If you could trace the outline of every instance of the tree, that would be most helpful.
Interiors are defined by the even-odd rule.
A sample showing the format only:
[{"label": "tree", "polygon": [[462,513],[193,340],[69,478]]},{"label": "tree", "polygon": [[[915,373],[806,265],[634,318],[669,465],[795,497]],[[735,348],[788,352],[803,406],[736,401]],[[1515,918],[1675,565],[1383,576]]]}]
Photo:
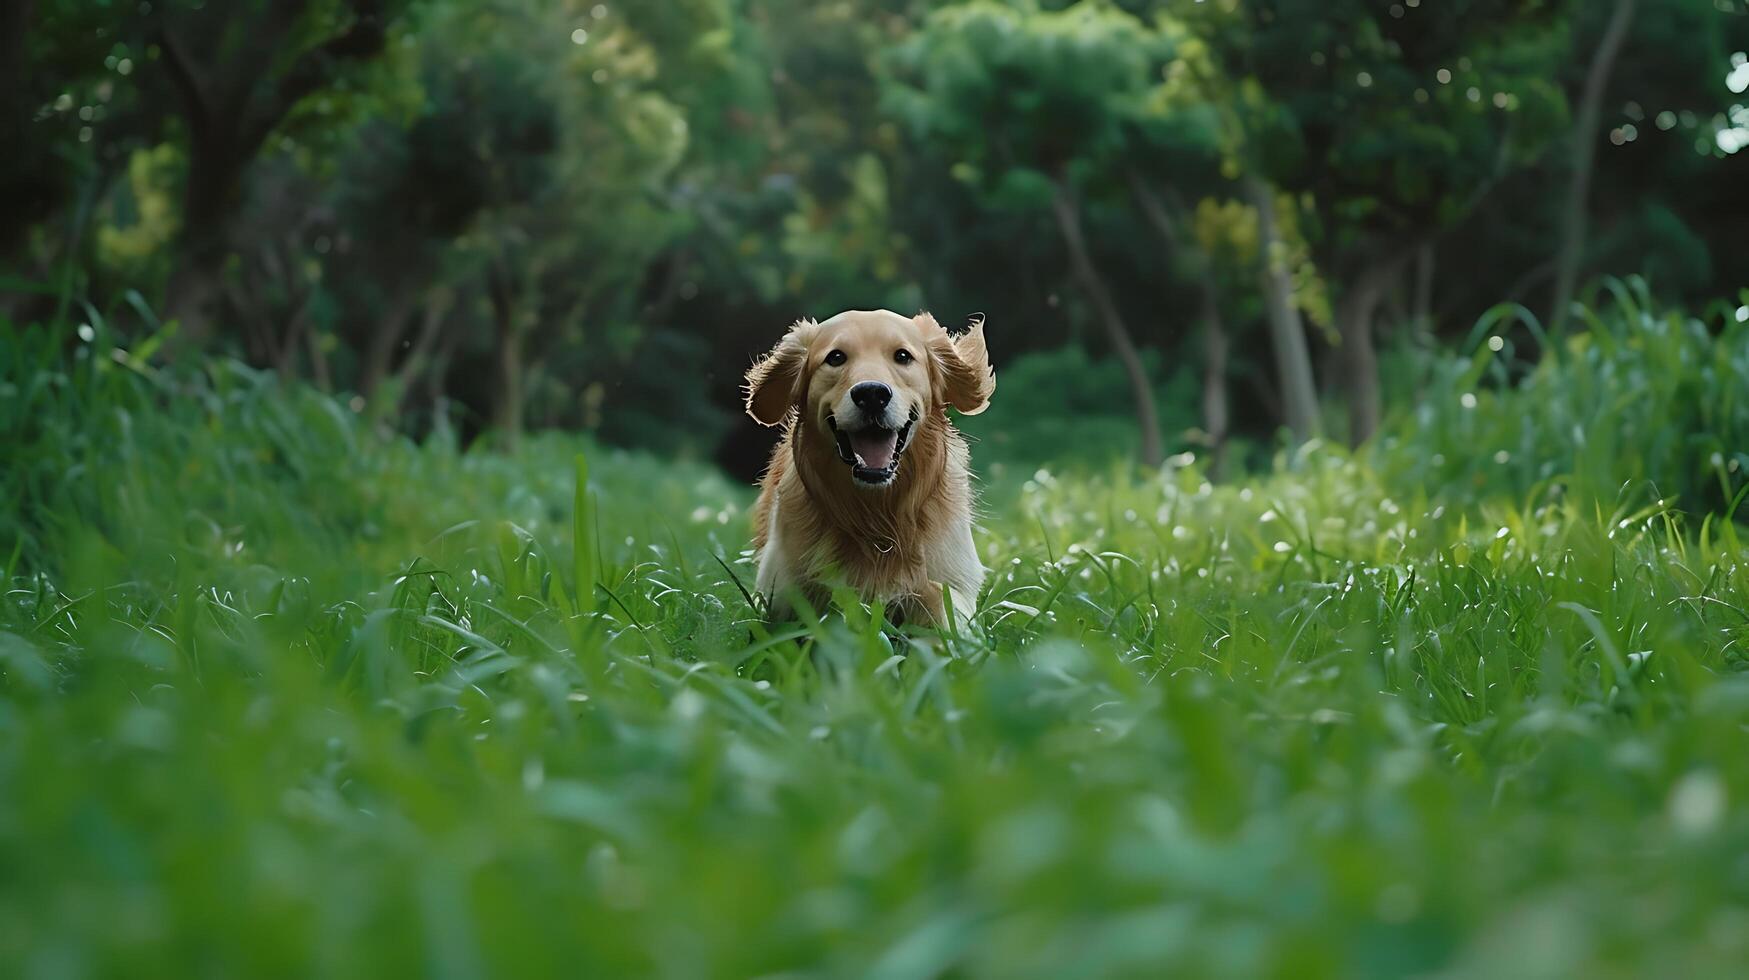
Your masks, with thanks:
[{"label": "tree", "polygon": [[1364,443],[1377,428],[1380,412],[1375,319],[1382,300],[1398,284],[1409,259],[1437,234],[1461,221],[1510,169],[1536,160],[1565,116],[1565,98],[1547,78],[1563,25],[1555,10],[1540,0],[1469,0],[1465,2],[1384,5],[1358,0],[1313,4],[1260,0],[1246,4],[1208,5],[1188,21],[1243,87],[1254,85],[1280,125],[1257,153],[1258,171],[1311,204],[1312,238],[1320,271],[1334,283],[1342,384],[1348,402],[1350,443]]},{"label": "tree", "polygon": [[1277,192],[1273,185],[1255,174],[1247,174],[1244,180],[1245,194],[1255,216],[1261,287],[1271,334],[1286,421],[1296,440],[1302,442],[1318,435],[1320,429],[1318,401],[1305,329],[1295,300],[1287,249],[1277,213]]},{"label": "tree", "polygon": [[1140,460],[1150,468],[1163,462],[1164,450],[1151,384],[1132,333],[1086,232],[1085,194],[1115,176],[1100,167],[1123,142],[1122,106],[1142,97],[1170,53],[1162,38],[1131,16],[1097,3],[1080,3],[1060,11],[1039,11],[978,0],[932,13],[915,36],[895,49],[889,104],[926,146],[951,147],[961,158],[955,171],[995,209],[1046,210],[1067,253],[1072,273],[1091,304],[1111,348],[1125,368],[1141,437]]},{"label": "tree", "polygon": [[1701,300],[1717,295],[1716,276],[1729,270],[1738,250],[1749,157],[1738,134],[1749,136],[1749,110],[1744,107],[1749,74],[1739,74],[1735,91],[1728,80],[1749,47],[1749,16],[1730,6],[1671,0],[1640,0],[1632,5],[1612,4],[1583,8],[1574,18],[1563,81],[1579,109],[1563,154],[1553,159],[1544,180],[1563,189],[1540,211],[1554,230],[1553,259],[1538,270],[1555,278],[1548,321],[1557,329],[1565,323],[1575,291],[1587,273],[1610,271],[1645,275],[1661,295]]},{"label": "tree", "polygon": [[[0,268],[28,277],[59,280],[69,290],[86,275],[91,241],[88,226],[110,181],[127,170],[132,153],[146,141],[149,114],[134,85],[144,65],[145,50],[129,42],[126,21],[113,11],[82,0],[15,0],[0,6],[0,145],[6,148],[0,156]],[[28,302],[5,304],[21,310]]]},{"label": "tree", "polygon": [[[1318,400],[1289,247],[1277,211],[1278,192],[1263,176],[1262,148],[1278,138],[1283,126],[1280,110],[1263,98],[1256,86],[1236,77],[1219,61],[1219,52],[1161,4],[1143,1],[1135,6],[1152,12],[1158,29],[1173,39],[1177,56],[1149,98],[1138,106],[1133,119],[1138,134],[1130,149],[1132,169],[1139,161],[1157,181],[1199,186],[1205,196],[1227,194],[1235,177],[1250,209],[1242,214],[1258,236],[1254,257],[1254,281],[1262,298],[1274,361],[1280,417],[1297,442],[1311,438],[1319,432]],[[1210,322],[1213,264],[1203,255],[1205,325]],[[1138,189],[1139,202],[1158,230],[1165,230],[1144,189]],[[1209,335],[1204,354],[1228,350],[1226,342]],[[1216,368],[1210,361],[1204,376]]]},{"label": "tree", "polygon": [[47,80],[38,75],[34,86],[31,60],[28,56],[27,35],[35,14],[35,0],[16,0],[0,8],[0,142],[14,149],[0,161],[0,201],[5,204],[0,233],[0,259],[10,258],[31,223],[41,220],[55,193],[47,163],[51,141],[36,137],[43,127],[32,126],[32,116],[40,105],[53,103],[53,97],[41,89]]},{"label": "tree", "polygon": [[1203,432],[1210,455],[1209,478],[1219,481],[1226,468],[1227,445],[1232,425],[1228,385],[1231,343],[1222,310],[1221,289],[1212,257],[1198,245],[1188,231],[1189,217],[1177,192],[1158,193],[1139,173],[1132,172],[1132,190],[1144,215],[1165,246],[1165,273],[1192,279],[1198,285],[1200,336],[1203,357],[1202,396]]},{"label": "tree", "polygon": [[1210,68],[1203,56],[1206,51],[1175,22],[1161,15],[1155,26],[1175,40],[1176,56],[1148,97],[1130,104],[1126,124],[1129,130],[1121,162],[1133,199],[1164,250],[1161,269],[1170,283],[1187,280],[1194,284],[1202,359],[1202,436],[1210,456],[1208,472],[1216,480],[1224,473],[1232,418],[1228,386],[1232,349],[1219,262],[1196,234],[1193,210],[1185,203],[1186,192],[1199,198],[1222,194],[1230,184],[1223,168],[1227,131],[1220,111],[1206,99]]},{"label": "tree", "polygon": [[185,340],[196,344],[210,335],[228,248],[230,220],[239,207],[244,174],[269,138],[305,99],[346,84],[355,66],[377,57],[385,48],[391,23],[405,4],[394,0],[346,0],[332,3],[313,0],[238,0],[222,3],[163,0],[142,7],[143,41],[160,52],[150,69],[174,93],[187,159],[177,263],[169,288],[167,311],[182,323]]},{"label": "tree", "polygon": [[[732,417],[735,380],[719,368],[764,348],[775,325],[846,307],[931,308],[953,320],[982,312],[1003,329],[1005,358],[1084,344],[1108,356],[1144,459],[1156,460],[1176,434],[1159,430],[1191,407],[1157,365],[1201,371],[1202,422],[1184,433],[1218,469],[1229,437],[1283,425],[1302,440],[1318,431],[1321,394],[1347,403],[1350,438],[1365,439],[1388,398],[1375,347],[1383,327],[1412,318],[1426,336],[1465,327],[1502,296],[1543,297],[1597,272],[1643,272],[1661,295],[1708,300],[1733,287],[1749,160],[1748,72],[1730,61],[1749,46],[1741,0],[1639,0],[1625,30],[1609,31],[1615,5],[1546,0],[1210,0],[677,0],[663,3],[584,0],[162,0],[149,4],[14,0],[0,17],[0,256],[8,281],[54,282],[0,296],[0,315],[25,323],[87,298],[97,310],[119,309],[128,290],[173,298],[188,353],[215,350],[364,396],[381,419],[433,412],[474,429],[584,424],[609,441],[704,448]],[[713,396],[670,407],[657,397],[676,374],[697,375]],[[1569,131],[1568,100],[1596,119]],[[1590,180],[1571,181],[1583,150]],[[759,458],[751,444],[720,458]]]}]

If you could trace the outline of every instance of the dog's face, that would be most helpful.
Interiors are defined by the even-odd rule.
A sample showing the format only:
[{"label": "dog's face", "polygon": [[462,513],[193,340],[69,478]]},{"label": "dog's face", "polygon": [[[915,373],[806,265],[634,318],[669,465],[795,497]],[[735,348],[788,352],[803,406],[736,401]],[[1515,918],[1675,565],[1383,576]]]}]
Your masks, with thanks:
[{"label": "dog's face", "polygon": [[915,322],[895,316],[851,315],[823,323],[808,354],[808,380],[802,405],[804,424],[812,424],[833,439],[840,460],[851,468],[852,477],[859,486],[877,488],[891,485],[916,423],[933,400],[927,348]]},{"label": "dog's face", "polygon": [[905,451],[919,424],[940,416],[948,405],[970,415],[985,409],[994,386],[980,321],[958,339],[951,336],[927,313],[910,319],[887,311],[843,313],[822,323],[798,322],[768,356],[748,372],[748,412],[765,425],[778,425],[795,413],[793,425],[807,426],[834,447],[855,485],[880,490],[895,483]]}]

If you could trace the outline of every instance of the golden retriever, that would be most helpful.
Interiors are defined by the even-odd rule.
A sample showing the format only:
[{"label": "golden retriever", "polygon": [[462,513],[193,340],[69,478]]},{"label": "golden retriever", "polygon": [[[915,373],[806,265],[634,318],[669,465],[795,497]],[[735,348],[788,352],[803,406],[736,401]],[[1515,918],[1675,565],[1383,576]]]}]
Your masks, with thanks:
[{"label": "golden retriever", "polygon": [[980,317],[966,333],[953,337],[927,312],[908,318],[885,310],[844,312],[821,323],[803,319],[746,376],[746,410],[760,424],[787,428],[771,457],[753,518],[758,590],[768,599],[773,619],[787,614],[794,593],[821,609],[833,582],[848,585],[866,601],[883,601],[898,620],[948,626],[947,591],[955,620],[963,625],[972,611],[985,575],[972,538],[973,495],[967,445],[945,414],[949,406],[968,416],[985,410],[995,387]]}]

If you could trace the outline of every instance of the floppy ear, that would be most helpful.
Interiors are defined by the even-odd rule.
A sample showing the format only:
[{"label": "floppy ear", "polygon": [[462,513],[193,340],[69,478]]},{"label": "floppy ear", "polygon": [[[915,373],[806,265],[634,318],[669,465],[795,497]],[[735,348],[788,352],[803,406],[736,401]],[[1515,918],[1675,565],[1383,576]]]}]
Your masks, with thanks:
[{"label": "floppy ear", "polygon": [[990,364],[984,334],[984,320],[982,316],[975,318],[967,332],[956,337],[950,336],[930,314],[922,313],[917,318],[930,337],[928,344],[933,360],[937,366],[942,401],[966,415],[976,415],[987,408],[995,387],[993,369]]},{"label": "floppy ear", "polygon": [[800,398],[800,388],[809,346],[819,327],[813,320],[802,320],[797,322],[768,354],[749,369],[746,375],[746,394],[745,405],[747,413],[762,425],[776,426],[782,423]]}]

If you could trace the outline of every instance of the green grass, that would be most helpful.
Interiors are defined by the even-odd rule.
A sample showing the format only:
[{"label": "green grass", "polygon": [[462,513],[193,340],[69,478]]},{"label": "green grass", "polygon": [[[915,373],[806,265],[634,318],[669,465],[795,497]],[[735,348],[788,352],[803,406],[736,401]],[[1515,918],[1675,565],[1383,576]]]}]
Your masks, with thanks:
[{"label": "green grass", "polygon": [[[894,634],[854,606],[819,622],[761,628],[740,591],[749,492],[706,470],[540,436],[516,458],[394,438],[331,399],[226,365],[174,375],[122,354],[101,321],[83,343],[55,331],[4,330],[8,425],[0,549],[10,583],[0,604],[0,965],[18,976],[1284,976],[1733,976],[1749,961],[1749,554],[1728,511],[1743,484],[1745,328],[1647,313],[1632,297],[1541,361],[1494,377],[1481,357],[1428,362],[1422,409],[1399,413],[1380,448],[1355,456],[1313,445],[1247,482],[1211,488],[1192,464],[1156,475],[1047,473],[993,487],[978,542],[994,575],[970,635]],[[578,454],[588,458],[588,507],[575,505]],[[1586,442],[1560,434],[1578,412]]]}]

